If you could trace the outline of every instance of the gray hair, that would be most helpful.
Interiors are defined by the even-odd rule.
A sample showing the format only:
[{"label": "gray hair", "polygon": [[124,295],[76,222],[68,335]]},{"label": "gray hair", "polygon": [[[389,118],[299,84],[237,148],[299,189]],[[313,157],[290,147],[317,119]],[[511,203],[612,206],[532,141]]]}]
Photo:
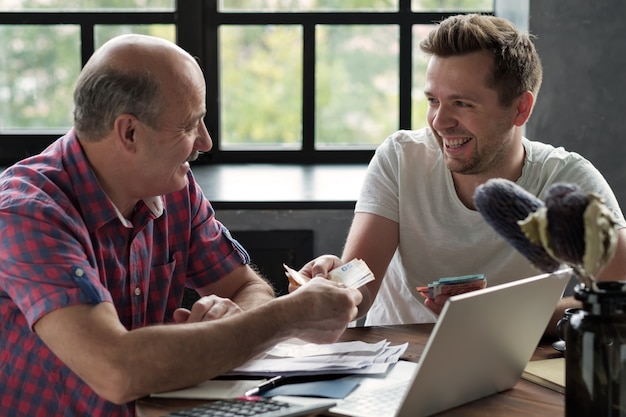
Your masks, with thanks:
[{"label": "gray hair", "polygon": [[108,66],[98,66],[90,67],[88,64],[79,77],[74,92],[74,125],[77,132],[84,135],[83,139],[98,141],[112,130],[115,119],[122,114],[132,114],[148,126],[155,129],[159,127],[159,119],[164,107],[164,101],[162,97],[162,89],[157,77],[149,72],[134,72],[112,68]]}]

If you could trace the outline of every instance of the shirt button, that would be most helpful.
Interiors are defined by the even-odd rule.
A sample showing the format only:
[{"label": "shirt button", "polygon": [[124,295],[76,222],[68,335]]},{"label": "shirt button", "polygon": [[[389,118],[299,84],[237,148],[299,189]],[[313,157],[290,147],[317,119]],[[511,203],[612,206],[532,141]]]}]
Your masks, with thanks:
[{"label": "shirt button", "polygon": [[84,270],[80,268],[77,268],[75,271],[75,276],[80,277],[82,277],[84,274]]},{"label": "shirt button", "polygon": [[136,287],[134,291],[134,294],[137,296],[141,295],[141,289],[138,287]]}]

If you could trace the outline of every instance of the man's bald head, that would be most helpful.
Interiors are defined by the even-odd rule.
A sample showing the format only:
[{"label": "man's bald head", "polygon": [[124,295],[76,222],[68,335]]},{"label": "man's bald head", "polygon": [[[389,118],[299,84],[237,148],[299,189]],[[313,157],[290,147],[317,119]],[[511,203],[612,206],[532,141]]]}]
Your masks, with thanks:
[{"label": "man's bald head", "polygon": [[180,63],[186,61],[195,65],[194,59],[185,51],[177,45],[164,39],[156,37],[136,34],[128,34],[113,38],[107,42],[93,54],[85,67],[86,71],[91,66],[98,66],[107,65],[131,72],[153,71],[157,69],[166,68],[168,64],[172,64],[178,67]]},{"label": "man's bald head", "polygon": [[198,65],[188,53],[173,43],[163,39],[144,35],[131,34],[116,37],[107,42],[92,55],[79,76],[74,92],[74,125],[79,137],[84,140],[99,140],[111,131],[116,117],[122,114],[132,114],[140,120],[155,129],[159,127],[159,117],[165,109],[167,92],[177,81],[188,77],[188,71],[200,72]]}]

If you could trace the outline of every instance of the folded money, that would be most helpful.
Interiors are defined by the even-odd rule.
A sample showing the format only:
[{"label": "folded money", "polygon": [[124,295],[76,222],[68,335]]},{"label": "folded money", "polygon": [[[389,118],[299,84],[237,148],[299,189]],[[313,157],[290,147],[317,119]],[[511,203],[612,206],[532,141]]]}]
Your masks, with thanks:
[{"label": "folded money", "polygon": [[447,295],[452,296],[480,289],[485,288],[487,282],[485,276],[482,274],[475,274],[462,276],[441,278],[427,285],[429,286],[416,287],[417,290],[423,297],[433,299],[438,295]]},{"label": "folded money", "polygon": [[[360,259],[353,259],[353,260],[341,266],[330,271],[327,277],[332,281],[342,283],[348,287],[354,288],[358,288],[375,279],[373,274],[364,261]],[[285,273],[292,285],[297,287],[306,284],[309,279],[304,277],[297,271],[284,264]]]}]

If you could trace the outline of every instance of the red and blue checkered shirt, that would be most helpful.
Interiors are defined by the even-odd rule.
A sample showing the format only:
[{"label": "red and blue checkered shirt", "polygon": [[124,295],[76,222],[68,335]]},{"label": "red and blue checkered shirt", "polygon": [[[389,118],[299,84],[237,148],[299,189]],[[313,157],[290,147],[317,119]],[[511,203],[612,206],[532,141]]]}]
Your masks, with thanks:
[{"label": "red and blue checkered shirt", "polygon": [[124,220],[99,185],[73,131],[51,144],[42,154],[27,159],[7,169],[0,177],[0,386],[0,413],[5,416],[130,416],[135,414],[134,403],[116,405],[100,397],[49,350],[32,330],[34,323],[47,313],[66,306],[113,302],[121,322],[128,330],[170,321],[174,310],[180,306],[185,286],[198,288],[217,280],[250,259],[244,249],[230,237],[228,230],[214,218],[214,211],[189,172],[187,186],[178,192],[139,202],[131,220]]}]

